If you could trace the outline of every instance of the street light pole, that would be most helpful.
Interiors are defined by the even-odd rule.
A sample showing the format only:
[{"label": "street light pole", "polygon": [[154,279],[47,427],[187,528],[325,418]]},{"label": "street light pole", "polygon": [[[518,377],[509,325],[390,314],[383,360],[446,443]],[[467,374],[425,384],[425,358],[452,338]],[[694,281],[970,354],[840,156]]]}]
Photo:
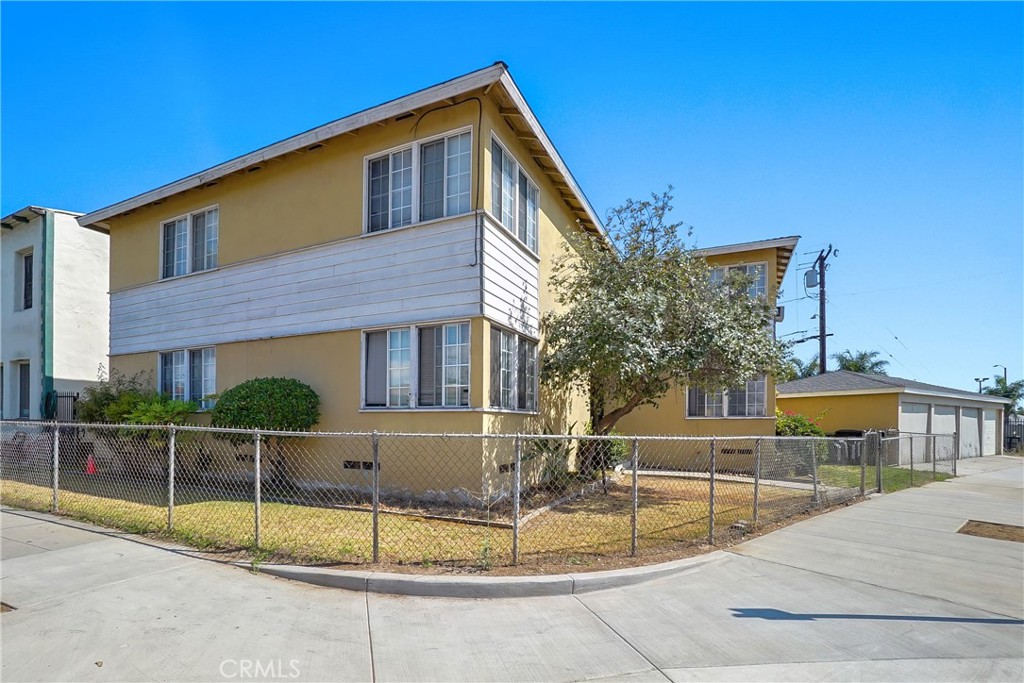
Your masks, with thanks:
[{"label": "street light pole", "polygon": [[987,380],[987,377],[978,377],[974,378],[977,383],[978,381],[978,393],[981,394],[982,392],[982,383]]},{"label": "street light pole", "polygon": [[1006,366],[999,364],[994,364],[992,368],[1001,367],[1003,370],[1004,385],[1008,383],[1008,379],[1007,370]]}]

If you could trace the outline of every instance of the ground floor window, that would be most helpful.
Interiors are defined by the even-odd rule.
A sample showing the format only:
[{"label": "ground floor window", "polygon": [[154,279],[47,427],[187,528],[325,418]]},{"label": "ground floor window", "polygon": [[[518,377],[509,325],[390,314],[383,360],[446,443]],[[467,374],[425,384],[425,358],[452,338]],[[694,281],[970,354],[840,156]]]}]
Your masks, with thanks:
[{"label": "ground floor window", "polygon": [[161,393],[175,400],[194,401],[199,404],[202,410],[211,409],[215,401],[211,398],[216,392],[216,351],[213,346],[195,349],[183,349],[159,353],[159,387]]},{"label": "ground floor window", "polygon": [[492,327],[491,331],[490,394],[490,403],[491,407],[513,410],[537,411],[537,346],[535,341],[504,329]]},{"label": "ground floor window", "polygon": [[470,387],[470,322],[457,322],[433,325],[413,326],[366,332],[364,340],[364,406],[387,408],[443,407],[468,407]]},{"label": "ground floor window", "polygon": [[725,391],[708,392],[695,388],[689,388],[687,396],[687,416],[692,417],[765,417],[767,402],[766,389],[766,376],[761,376],[748,381],[742,385]]}]

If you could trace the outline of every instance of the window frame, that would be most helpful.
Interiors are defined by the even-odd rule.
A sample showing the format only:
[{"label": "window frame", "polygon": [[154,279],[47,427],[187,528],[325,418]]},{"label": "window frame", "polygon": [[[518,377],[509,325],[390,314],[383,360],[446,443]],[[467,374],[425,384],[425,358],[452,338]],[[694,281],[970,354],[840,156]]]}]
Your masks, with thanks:
[{"label": "window frame", "polygon": [[[472,214],[474,150],[474,129],[473,124],[452,129],[438,134],[416,139],[390,148],[378,150],[363,157],[362,176],[363,180],[362,201],[362,235],[367,236],[380,234],[465,215]],[[384,157],[390,157],[395,154],[408,150],[412,151],[411,170],[412,174],[411,187],[412,196],[411,219],[409,224],[391,227],[391,204],[392,190],[390,180],[392,172],[389,160],[388,217],[388,227],[370,230],[370,164]],[[469,172],[470,183],[469,196],[469,208],[465,212],[448,214],[448,165],[447,144],[448,138],[460,136],[467,133],[470,135]],[[435,142],[445,141],[443,160],[443,197],[442,216],[422,220],[421,192],[422,176],[421,147]]]},{"label": "window frame", "polygon": [[[461,411],[472,410],[471,400],[472,384],[472,320],[464,318],[400,325],[380,326],[361,329],[360,378],[360,411],[376,412],[389,411],[439,411],[443,410]],[[446,336],[446,327],[467,325],[467,336],[465,342],[467,349],[467,363],[448,366],[442,356],[442,380],[440,386],[440,405],[421,406],[419,402],[420,388],[420,378],[419,355],[421,331],[440,327],[442,331],[442,355],[448,346]],[[409,401],[408,405],[390,405],[391,395],[390,372],[390,334],[394,331],[409,331],[409,366],[410,380]],[[368,380],[367,366],[369,349],[367,339],[369,335],[376,332],[384,332],[388,343],[385,353],[385,405],[368,405],[366,400]],[[446,383],[445,371],[448,367],[459,367],[464,365],[468,366],[470,372],[466,386],[466,405],[448,405],[446,388],[463,386],[461,384],[453,385]]]},{"label": "window frame", "polygon": [[[220,266],[219,257],[219,251],[220,215],[219,204],[214,204],[164,219],[159,222],[158,261],[159,280],[164,281],[217,270]],[[193,233],[193,218],[198,215],[208,213],[217,210],[217,261],[214,266],[197,270],[193,268],[195,256],[195,247]],[[186,223],[185,238],[185,273],[165,275],[165,230],[168,225],[184,219]],[[204,253],[204,260],[208,257]],[[208,239],[203,242],[208,243]]]},{"label": "window frame", "polygon": [[[511,361],[511,367],[506,369],[499,366],[497,375],[500,383],[507,372],[510,382],[508,389],[509,405],[504,405],[504,388],[499,384],[497,393],[499,405],[494,405],[495,388],[491,387],[486,397],[487,409],[491,411],[510,412],[524,414],[535,414],[539,412],[539,397],[540,393],[539,378],[539,340],[493,323],[490,328],[491,334],[498,332],[501,336],[498,348],[500,362],[502,357],[506,355],[503,342],[506,337],[510,338],[511,344],[507,354]],[[533,372],[529,372],[530,366],[520,368],[522,344],[525,342],[533,345],[532,363]],[[493,366],[495,359],[492,353],[487,371],[493,379]],[[520,386],[520,374],[531,384]],[[525,399],[525,408],[519,408],[521,398]],[[493,348],[489,337],[487,342],[489,347]]]},{"label": "window frame", "polygon": [[[497,214],[494,210],[493,176],[495,165],[495,156],[491,152],[491,176],[487,179],[492,188],[491,203],[485,209],[495,222],[511,235],[515,241],[535,256],[539,255],[539,237],[541,193],[539,185],[530,173],[495,132],[491,130],[491,146],[487,149],[492,149],[495,143],[501,148],[503,157],[510,158],[513,164],[512,175],[513,179],[511,219],[513,224],[512,229],[503,222],[504,204]],[[526,193],[527,205],[525,212],[526,226],[520,226],[522,192],[519,187],[520,175],[526,179],[527,183]],[[529,209],[530,189],[534,190],[536,198],[535,205],[535,215],[531,216]],[[525,232],[526,240],[520,237],[520,230]],[[533,232],[530,231],[530,222],[533,218]]]},{"label": "window frame", "polygon": [[[165,350],[157,352],[157,389],[160,394],[164,394],[164,356],[181,353],[183,358],[184,377],[183,398],[175,397],[173,390],[168,394],[172,399],[188,401],[193,400],[199,405],[198,412],[205,412],[211,410],[217,401],[208,397],[216,394],[216,345],[204,345],[200,346],[179,348]],[[192,355],[198,352],[202,369],[200,385],[207,382],[205,352],[209,350],[213,351],[213,372],[212,381],[214,391],[210,394],[202,394],[204,387],[200,386],[200,397],[193,399],[192,378]],[[172,359],[172,373],[174,364]],[[173,386],[173,376],[171,380]]]},{"label": "window frame", "polygon": [[[764,283],[764,290],[763,294],[757,294],[754,296],[763,296],[767,298],[771,295],[768,277],[768,261],[752,261],[748,262],[716,265],[711,266],[711,274],[708,276],[713,284],[722,284],[730,271],[735,270],[743,269],[746,275],[749,268],[755,268],[760,267],[762,271]],[[722,272],[720,278],[716,280],[715,272]],[[750,284],[750,288],[760,283],[756,281]],[[748,295],[750,290],[748,286]]]},{"label": "window frame", "polygon": [[[741,415],[731,414],[730,400],[730,388],[714,393],[721,396],[722,415],[707,415],[707,400],[708,392],[695,387],[687,387],[685,394],[685,419],[775,419],[768,415],[768,389],[767,374],[762,374],[747,380],[744,384],[744,408],[745,414]],[[750,383],[759,382],[764,386],[761,392],[763,415],[748,415],[751,401]],[[695,415],[691,414],[691,393],[694,391],[698,392],[698,396],[703,395],[705,403],[703,413],[705,414]],[[756,396],[753,405],[757,405]]]},{"label": "window frame", "polygon": [[17,261],[15,270],[21,276],[16,285],[16,294],[19,304],[15,310],[20,311],[31,310],[35,304],[36,260],[33,248],[29,248],[16,253]]}]

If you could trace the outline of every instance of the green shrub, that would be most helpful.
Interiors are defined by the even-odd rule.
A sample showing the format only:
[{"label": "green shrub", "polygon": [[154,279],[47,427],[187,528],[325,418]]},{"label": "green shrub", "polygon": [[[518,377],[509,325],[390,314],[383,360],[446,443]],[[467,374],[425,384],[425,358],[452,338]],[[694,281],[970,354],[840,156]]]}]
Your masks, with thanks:
[{"label": "green shrub", "polygon": [[824,437],[825,433],[818,423],[823,414],[812,420],[805,416],[790,412],[785,412],[776,409],[776,435],[781,436],[817,436]]},{"label": "green shrub", "polygon": [[151,373],[140,372],[128,377],[114,370],[108,379],[101,379],[98,384],[84,389],[83,396],[76,405],[79,421],[86,423],[112,423],[146,425],[184,424],[190,415],[198,410],[198,403],[177,400],[161,395],[151,388],[152,380]]},{"label": "green shrub", "polygon": [[[275,377],[248,380],[224,392],[212,410],[211,426],[244,429],[259,429],[275,431],[309,431],[320,419],[320,397],[311,387],[295,379]],[[282,447],[287,437],[269,436],[268,440],[275,456],[270,469],[270,481],[280,485],[287,485],[290,480]],[[238,443],[249,439],[248,435],[218,434],[217,437]]]},{"label": "green shrub", "polygon": [[224,392],[218,400],[211,413],[212,426],[221,427],[283,431],[308,431],[319,421],[320,398],[311,387],[295,379],[275,377],[248,380]]}]

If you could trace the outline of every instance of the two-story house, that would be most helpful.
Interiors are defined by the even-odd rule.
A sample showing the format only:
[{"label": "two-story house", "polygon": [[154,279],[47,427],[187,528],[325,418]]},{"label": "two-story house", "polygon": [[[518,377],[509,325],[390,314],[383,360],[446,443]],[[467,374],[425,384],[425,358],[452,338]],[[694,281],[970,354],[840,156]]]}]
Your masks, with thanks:
[{"label": "two-story house", "polygon": [[[550,396],[539,386],[540,317],[555,306],[549,275],[574,231],[602,232],[600,221],[502,62],[333,122],[83,216],[80,224],[110,230],[111,367],[127,374],[148,370],[162,393],[211,404],[210,397],[255,376],[288,376],[309,383],[322,397],[322,430],[487,433],[562,431],[588,422],[584,395]],[[473,445],[463,445],[467,488],[481,487],[480,469],[507,472],[509,452],[487,454],[494,444]],[[318,477],[344,481],[354,475],[319,459],[308,466]],[[752,253],[775,272],[775,246]]]},{"label": "two-story house", "polygon": [[57,393],[74,394],[97,380],[100,365],[106,365],[108,340],[108,235],[102,230],[91,230],[81,227],[75,219],[82,214],[35,206],[29,206],[0,219],[0,391],[0,417],[12,419],[70,418],[70,404],[58,406]]}]

